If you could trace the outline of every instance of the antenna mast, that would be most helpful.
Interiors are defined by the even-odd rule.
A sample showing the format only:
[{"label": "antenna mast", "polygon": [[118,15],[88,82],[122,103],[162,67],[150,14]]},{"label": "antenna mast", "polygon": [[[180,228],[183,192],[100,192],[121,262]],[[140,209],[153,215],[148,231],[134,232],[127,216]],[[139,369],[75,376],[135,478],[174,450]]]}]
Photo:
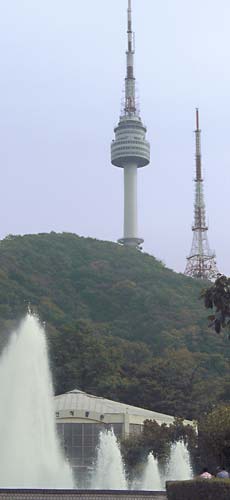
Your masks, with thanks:
[{"label": "antenna mast", "polygon": [[215,279],[218,273],[217,267],[216,266],[215,253],[210,250],[207,235],[208,227],[206,223],[205,205],[203,191],[203,184],[201,160],[201,152],[200,139],[201,131],[199,127],[199,110],[196,108],[196,128],[195,132],[196,154],[195,156],[196,160],[196,175],[194,180],[195,184],[194,222],[194,225],[192,226],[193,236],[192,246],[190,254],[187,258],[187,263],[185,271],[186,275],[196,278],[205,279]]},{"label": "antenna mast", "polygon": [[131,115],[136,113],[136,105],[135,88],[134,65],[134,55],[135,51],[134,44],[134,35],[132,29],[132,17],[131,0],[128,0],[127,21],[127,29],[128,45],[126,53],[126,68],[125,91],[125,104],[124,113],[127,115]]}]

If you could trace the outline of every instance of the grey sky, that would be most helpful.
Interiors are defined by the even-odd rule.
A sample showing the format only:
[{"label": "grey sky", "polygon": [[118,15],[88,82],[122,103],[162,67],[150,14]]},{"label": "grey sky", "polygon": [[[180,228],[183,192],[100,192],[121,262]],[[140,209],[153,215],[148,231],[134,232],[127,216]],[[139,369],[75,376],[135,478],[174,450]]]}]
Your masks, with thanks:
[{"label": "grey sky", "polygon": [[[123,171],[110,165],[110,143],[113,137],[113,128],[119,117],[125,66],[127,0],[0,0],[0,49],[1,53],[0,114],[1,216],[0,235],[60,231],[70,231],[82,235],[115,241],[123,235]],[[148,129],[147,137],[151,144],[151,165],[138,171],[139,211],[139,236],[145,238],[144,249],[164,261],[166,265],[178,271],[183,271],[192,240],[193,200],[195,106],[199,106],[202,132],[202,160],[205,179],[204,189],[209,227],[209,244],[215,250],[220,271],[230,275],[229,247],[230,243],[229,220],[230,143],[229,139],[230,105],[229,95],[230,81],[229,49],[230,43],[230,0],[133,0],[133,23],[136,34],[135,70],[140,97],[141,116]]]}]

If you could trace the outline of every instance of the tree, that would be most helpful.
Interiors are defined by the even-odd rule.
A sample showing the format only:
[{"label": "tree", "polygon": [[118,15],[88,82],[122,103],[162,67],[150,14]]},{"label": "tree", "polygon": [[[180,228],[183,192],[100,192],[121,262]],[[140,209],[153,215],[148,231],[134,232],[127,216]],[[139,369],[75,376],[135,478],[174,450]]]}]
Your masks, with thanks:
[{"label": "tree", "polygon": [[222,405],[215,408],[209,413],[200,419],[198,427],[198,445],[200,457],[211,467],[213,468],[219,465],[229,468],[230,464],[230,405]]},{"label": "tree", "polygon": [[182,420],[184,419],[176,418],[172,424],[168,425],[164,423],[160,424],[153,420],[145,420],[143,428],[143,432],[136,436],[131,436],[127,439],[123,440],[122,445],[122,452],[124,460],[128,467],[136,467],[147,458],[148,454],[151,453],[161,461],[164,463],[169,459],[171,446],[172,444],[178,441],[184,441],[188,446],[189,450],[196,449],[197,443],[197,435],[195,427],[191,425],[185,425]]},{"label": "tree", "polygon": [[224,275],[219,275],[214,284],[210,287],[206,289],[201,292],[201,296],[204,300],[204,304],[207,309],[213,309],[213,314],[208,317],[211,322],[209,326],[214,328],[217,334],[220,334],[222,329],[227,327],[228,329],[230,326],[230,278],[228,278]]}]

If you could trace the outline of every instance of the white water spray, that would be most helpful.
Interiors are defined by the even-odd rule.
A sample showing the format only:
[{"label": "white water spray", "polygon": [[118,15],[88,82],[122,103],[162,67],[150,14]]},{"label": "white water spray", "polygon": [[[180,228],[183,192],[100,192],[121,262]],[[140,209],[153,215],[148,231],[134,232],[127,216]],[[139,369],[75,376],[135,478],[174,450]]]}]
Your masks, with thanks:
[{"label": "white water spray", "polygon": [[96,466],[94,474],[92,480],[92,489],[115,489],[120,490],[127,489],[127,484],[125,476],[125,472],[120,450],[116,437],[114,434],[113,430],[108,430],[100,433],[99,445],[97,455]]},{"label": "white water spray", "polygon": [[19,488],[73,488],[72,473],[70,467],[64,458],[60,449],[56,432],[53,405],[53,393],[51,377],[49,369],[45,333],[37,318],[28,314],[21,324],[17,332],[13,333],[8,346],[3,352],[0,362],[0,389],[1,401],[0,424],[0,487]]},{"label": "white water spray", "polygon": [[144,473],[143,478],[141,482],[141,490],[159,491],[162,490],[162,483],[159,471],[158,464],[158,460],[154,457],[152,453],[149,453],[147,460],[147,462]]},{"label": "white water spray", "polygon": [[188,480],[193,478],[193,474],[191,465],[190,461],[190,457],[187,448],[183,442],[179,441],[172,445],[171,449],[169,462],[168,467],[166,474],[166,480]]}]

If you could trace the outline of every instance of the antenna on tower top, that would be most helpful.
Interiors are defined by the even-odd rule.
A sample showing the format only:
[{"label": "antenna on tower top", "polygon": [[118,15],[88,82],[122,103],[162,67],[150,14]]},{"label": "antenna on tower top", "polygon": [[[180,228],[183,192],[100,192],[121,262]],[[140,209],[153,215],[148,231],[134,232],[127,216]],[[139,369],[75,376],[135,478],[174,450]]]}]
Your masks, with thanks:
[{"label": "antenna on tower top", "polygon": [[200,109],[196,108],[196,131],[200,130],[199,129],[199,110]]},{"label": "antenna on tower top", "polygon": [[127,21],[128,49],[126,53],[126,65],[125,94],[125,102],[124,113],[129,115],[136,114],[136,109],[135,88],[134,65],[134,51],[135,53],[134,44],[134,38],[132,28],[132,17],[131,4],[131,0],[128,0]]},{"label": "antenna on tower top", "polygon": [[128,10],[131,14],[131,0],[128,0]]},{"label": "antenna on tower top", "polygon": [[127,20],[128,21],[127,25],[128,43],[128,52],[132,53],[133,51],[133,40],[132,23],[132,15],[131,4],[131,0],[128,0]]}]

